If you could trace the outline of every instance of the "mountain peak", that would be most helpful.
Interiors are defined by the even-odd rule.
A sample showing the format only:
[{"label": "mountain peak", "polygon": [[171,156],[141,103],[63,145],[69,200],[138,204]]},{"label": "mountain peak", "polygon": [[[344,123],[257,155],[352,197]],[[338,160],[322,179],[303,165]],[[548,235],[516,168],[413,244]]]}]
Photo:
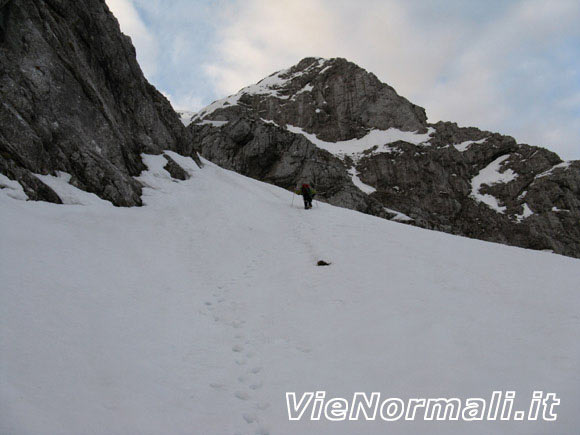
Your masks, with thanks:
[{"label": "mountain peak", "polygon": [[226,121],[241,115],[272,121],[280,125],[291,125],[317,135],[321,139],[329,141],[349,140],[362,137],[371,129],[386,130],[390,128],[425,133],[427,129],[425,110],[398,95],[392,87],[379,81],[376,76],[353,63],[341,58],[326,59],[308,56],[290,68],[278,71],[226,98],[216,101],[194,116],[193,122],[208,120]]},{"label": "mountain peak", "polygon": [[227,98],[214,103],[199,113],[191,126],[195,143],[207,158],[230,169],[291,189],[300,180],[311,180],[322,198],[333,204],[409,223],[431,229],[436,229],[482,239],[580,256],[580,234],[578,226],[580,162],[562,164],[560,157],[547,150],[518,144],[513,138],[471,127],[463,128],[447,121],[429,125],[424,110],[398,95],[392,87],[382,82],[373,74],[346,59],[307,57],[291,67],[277,72]]}]

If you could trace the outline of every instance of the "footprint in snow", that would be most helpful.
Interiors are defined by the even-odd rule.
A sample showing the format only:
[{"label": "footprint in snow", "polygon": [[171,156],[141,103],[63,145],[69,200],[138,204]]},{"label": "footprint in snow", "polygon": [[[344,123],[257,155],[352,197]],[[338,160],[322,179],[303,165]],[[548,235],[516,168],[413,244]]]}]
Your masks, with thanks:
[{"label": "footprint in snow", "polygon": [[226,388],[224,384],[216,383],[210,383],[209,386],[214,389],[217,390],[225,390]]},{"label": "footprint in snow", "polygon": [[253,423],[257,421],[257,416],[254,414],[244,413],[243,415],[243,419],[249,424]]},{"label": "footprint in snow", "polygon": [[249,399],[249,397],[248,393],[242,391],[238,391],[236,392],[235,392],[234,396],[239,399],[244,401]]},{"label": "footprint in snow", "polygon": [[270,407],[270,403],[266,402],[261,402],[256,404],[256,408],[259,410],[265,410]]},{"label": "footprint in snow", "polygon": [[253,390],[257,390],[261,388],[263,384],[260,380],[259,382],[254,383],[249,386],[249,388]]}]

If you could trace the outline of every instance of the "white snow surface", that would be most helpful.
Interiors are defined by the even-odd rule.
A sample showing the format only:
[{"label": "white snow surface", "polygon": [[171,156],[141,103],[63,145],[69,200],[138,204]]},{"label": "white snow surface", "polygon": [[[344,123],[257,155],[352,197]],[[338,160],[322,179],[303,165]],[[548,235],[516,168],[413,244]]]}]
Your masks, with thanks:
[{"label": "white snow surface", "polygon": [[507,183],[513,180],[517,177],[517,173],[514,172],[509,168],[502,171],[502,163],[511,156],[509,155],[500,156],[479,172],[472,180],[472,192],[470,196],[477,201],[485,204],[494,210],[499,213],[505,213],[507,207],[499,205],[498,199],[492,195],[488,194],[481,194],[480,191],[481,186],[485,184],[489,186],[499,183]]},{"label": "white snow surface", "polygon": [[394,128],[383,130],[374,129],[369,131],[366,135],[361,138],[335,142],[329,142],[321,140],[314,134],[306,132],[302,128],[287,124],[286,129],[291,132],[302,135],[312,143],[318,147],[324,149],[337,156],[343,158],[348,155],[356,162],[361,157],[363,152],[369,150],[374,147],[379,147],[373,151],[377,153],[384,152],[392,152],[397,150],[387,145],[400,140],[417,145],[426,144],[435,129],[429,126],[427,133],[423,134],[412,132],[404,131]]},{"label": "white snow surface", "polygon": [[21,185],[17,181],[9,179],[8,177],[3,174],[0,174],[0,189],[3,194],[11,198],[15,199],[24,200],[29,199]]},{"label": "white snow surface", "polygon": [[[222,169],[208,162],[200,170],[191,159],[169,153],[193,175],[188,181],[174,182],[162,167],[162,156],[144,156],[150,170],[139,177],[144,184],[144,207],[117,208],[95,200],[83,205],[62,205],[13,199],[8,188],[0,189],[0,434],[252,434],[575,433],[580,424],[580,317],[580,262],[576,259],[469,239],[407,226],[325,204],[306,212],[292,198],[292,193]],[[517,390],[515,409],[526,409],[533,389],[556,393],[561,400],[557,422],[373,422],[288,421],[284,392],[326,390],[328,396],[351,397],[354,392],[381,392],[382,397],[489,397],[494,389]],[[64,193],[65,174],[50,182]],[[68,191],[72,202],[86,199],[85,193]],[[333,263],[329,267],[315,267],[319,259]]]}]

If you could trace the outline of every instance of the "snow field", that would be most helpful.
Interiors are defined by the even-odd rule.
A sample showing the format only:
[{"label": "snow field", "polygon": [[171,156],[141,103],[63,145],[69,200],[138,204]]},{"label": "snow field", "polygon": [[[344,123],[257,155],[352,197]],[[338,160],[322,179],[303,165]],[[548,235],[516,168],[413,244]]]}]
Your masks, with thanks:
[{"label": "snow field", "polygon": [[[320,434],[449,432],[453,433],[572,433],[577,428],[580,399],[579,292],[580,268],[576,259],[478,241],[415,228],[324,204],[306,212],[290,192],[222,169],[208,162],[201,170],[190,159],[170,154],[192,174],[190,181],[174,182],[163,168],[162,156],[144,156],[150,170],[139,178],[146,186],[142,208],[116,208],[103,201],[86,201],[86,195],[66,183],[66,173],[53,186],[58,194],[64,188],[72,206],[14,200],[13,189],[0,189],[0,356],[0,433],[170,434],[191,433],[218,434]],[[386,397],[489,397],[494,389],[515,389],[522,398],[521,409],[535,388],[557,393],[561,400],[557,423],[505,422],[470,423],[452,422],[289,422],[284,392],[326,390],[330,396],[350,396],[356,391],[379,391]],[[327,268],[314,266],[320,258],[333,264]]]}]

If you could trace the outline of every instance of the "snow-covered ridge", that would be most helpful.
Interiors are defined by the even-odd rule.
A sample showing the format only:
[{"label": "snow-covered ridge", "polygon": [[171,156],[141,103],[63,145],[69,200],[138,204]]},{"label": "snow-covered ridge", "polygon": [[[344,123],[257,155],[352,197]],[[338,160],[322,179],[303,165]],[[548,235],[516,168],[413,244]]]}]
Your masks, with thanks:
[{"label": "snow-covered ridge", "polygon": [[276,72],[254,84],[241,89],[238,93],[216,101],[203,109],[193,117],[193,121],[200,120],[205,118],[217,110],[226,107],[236,105],[241,97],[246,94],[251,95],[258,95],[283,99],[290,99],[301,93],[313,91],[312,85],[307,84],[294,95],[285,95],[280,92],[284,91],[289,83],[298,77],[317,68],[324,70],[324,66],[328,59],[319,58],[304,70],[297,71],[292,73],[290,68],[281,70]]},{"label": "snow-covered ridge", "polygon": [[488,166],[484,168],[473,178],[471,183],[472,187],[471,197],[478,202],[484,203],[489,207],[499,213],[505,213],[506,210],[506,206],[500,206],[497,198],[489,194],[481,194],[480,191],[481,186],[485,184],[489,186],[500,183],[507,183],[513,180],[517,177],[517,174],[510,169],[504,169],[502,172],[502,163],[508,159],[510,156],[509,154],[500,157],[493,161]]}]

